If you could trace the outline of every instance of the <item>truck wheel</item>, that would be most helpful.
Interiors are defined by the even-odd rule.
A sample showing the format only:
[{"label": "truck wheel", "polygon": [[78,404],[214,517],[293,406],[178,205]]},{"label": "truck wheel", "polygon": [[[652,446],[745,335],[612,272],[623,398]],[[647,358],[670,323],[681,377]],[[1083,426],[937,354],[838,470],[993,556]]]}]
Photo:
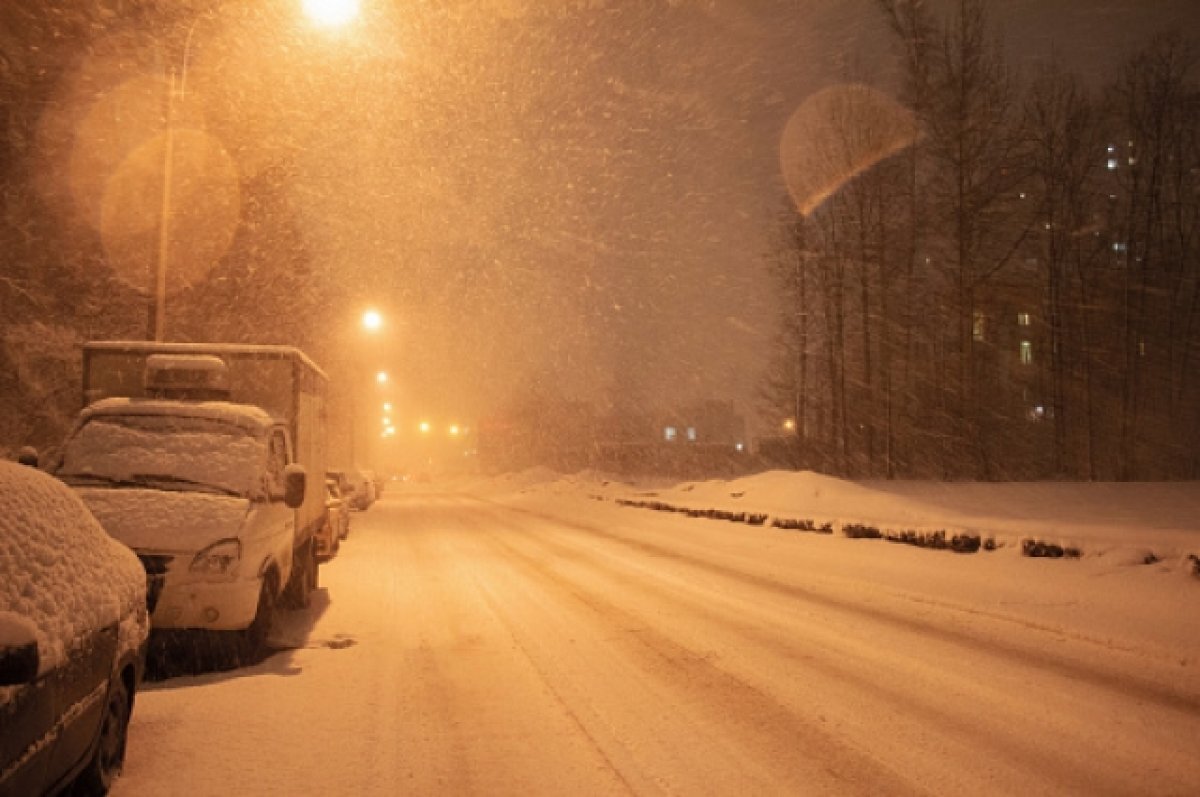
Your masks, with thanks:
[{"label": "truck wheel", "polygon": [[275,579],[272,572],[263,579],[254,620],[242,633],[242,664],[253,663],[261,660],[267,649],[267,640],[274,616],[275,606]]},{"label": "truck wheel", "polygon": [[128,688],[120,674],[114,674],[110,683],[99,734],[94,752],[86,767],[80,774],[75,784],[76,793],[84,795],[106,795],[113,781],[121,769],[125,752],[128,723],[130,718],[131,701]]},{"label": "truck wheel", "polygon": [[290,609],[299,609],[308,608],[311,598],[310,594],[316,577],[315,545],[311,537],[300,549],[295,552],[291,576],[283,596],[283,604]]}]

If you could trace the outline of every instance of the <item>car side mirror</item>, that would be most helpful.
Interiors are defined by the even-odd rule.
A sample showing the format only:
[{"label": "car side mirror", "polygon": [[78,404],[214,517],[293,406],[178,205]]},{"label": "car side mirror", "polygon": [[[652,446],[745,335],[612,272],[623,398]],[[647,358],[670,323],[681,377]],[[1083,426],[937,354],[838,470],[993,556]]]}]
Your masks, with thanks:
[{"label": "car side mirror", "polygon": [[303,466],[293,464],[286,467],[284,474],[285,487],[284,492],[284,503],[290,508],[298,508],[303,504],[306,491],[306,472]]},{"label": "car side mirror", "polygon": [[10,612],[0,612],[0,672],[0,687],[32,683],[37,677],[40,664],[36,633],[27,621]]}]

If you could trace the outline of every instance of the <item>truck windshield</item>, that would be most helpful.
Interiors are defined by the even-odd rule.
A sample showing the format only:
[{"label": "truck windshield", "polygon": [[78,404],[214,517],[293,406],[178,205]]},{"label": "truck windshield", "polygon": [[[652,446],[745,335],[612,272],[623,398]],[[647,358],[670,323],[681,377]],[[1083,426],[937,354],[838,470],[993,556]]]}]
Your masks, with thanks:
[{"label": "truck windshield", "polygon": [[92,481],[120,486],[143,487],[166,490],[200,491],[254,497],[263,490],[261,474],[265,453],[265,439],[237,425],[214,419],[171,416],[131,415],[92,418],[67,440],[58,474],[65,482],[82,484]]}]

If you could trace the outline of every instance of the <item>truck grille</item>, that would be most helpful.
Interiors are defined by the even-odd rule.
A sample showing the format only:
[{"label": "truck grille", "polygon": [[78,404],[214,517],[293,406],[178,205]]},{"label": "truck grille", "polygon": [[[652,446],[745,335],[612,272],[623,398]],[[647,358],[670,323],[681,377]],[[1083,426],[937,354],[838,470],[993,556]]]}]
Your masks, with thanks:
[{"label": "truck grille", "polygon": [[147,607],[149,614],[153,613],[165,581],[165,575],[174,557],[167,555],[137,554],[146,572],[147,586]]}]

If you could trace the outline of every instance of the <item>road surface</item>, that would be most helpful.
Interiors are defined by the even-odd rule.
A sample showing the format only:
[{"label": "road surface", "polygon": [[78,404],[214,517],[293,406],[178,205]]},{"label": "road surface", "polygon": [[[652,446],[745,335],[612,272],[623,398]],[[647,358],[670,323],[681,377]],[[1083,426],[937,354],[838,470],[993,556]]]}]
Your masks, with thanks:
[{"label": "road surface", "polygon": [[[1200,688],[1196,661],[1176,660],[1163,646],[1126,644],[1060,618],[1087,617],[1067,594],[1047,622],[1036,603],[994,582],[982,557],[960,568],[955,554],[874,545],[620,508],[598,501],[512,505],[462,493],[439,493],[437,484],[388,495],[368,512],[358,513],[339,557],[322,571],[322,589],[311,610],[282,617],[275,637],[284,650],[252,668],[148,684],[135,710],[126,769],[115,795],[166,794],[1081,794],[1200,794]],[[945,583],[905,576],[907,559],[947,561]]]}]

